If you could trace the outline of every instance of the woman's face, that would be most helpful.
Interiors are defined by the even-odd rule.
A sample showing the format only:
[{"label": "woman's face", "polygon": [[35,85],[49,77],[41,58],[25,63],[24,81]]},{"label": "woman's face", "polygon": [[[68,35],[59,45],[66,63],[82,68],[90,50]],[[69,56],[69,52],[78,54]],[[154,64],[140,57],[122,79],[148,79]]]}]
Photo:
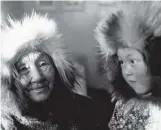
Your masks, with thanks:
[{"label": "woman's face", "polygon": [[18,74],[18,78],[17,80],[21,90],[27,97],[28,98],[35,102],[41,102],[46,100],[51,94],[53,88],[54,78],[54,69],[51,61],[50,60],[49,56],[44,53],[38,52],[32,52],[27,55],[22,57],[16,64],[15,66],[17,70]]},{"label": "woman's face", "polygon": [[144,60],[143,55],[137,50],[129,48],[120,48],[117,53],[121,66],[122,70],[122,74],[126,82],[133,88],[136,93],[141,94],[145,93],[149,91],[151,87],[151,75],[149,71],[148,67],[145,61]]}]

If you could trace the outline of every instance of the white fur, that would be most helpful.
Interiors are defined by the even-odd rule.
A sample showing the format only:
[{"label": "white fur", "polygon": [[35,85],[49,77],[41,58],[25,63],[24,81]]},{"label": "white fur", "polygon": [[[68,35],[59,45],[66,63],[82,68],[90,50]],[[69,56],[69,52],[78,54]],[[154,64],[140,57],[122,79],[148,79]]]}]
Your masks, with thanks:
[{"label": "white fur", "polygon": [[32,16],[26,15],[24,17],[21,21],[16,20],[12,20],[9,16],[8,19],[10,25],[3,25],[3,28],[1,34],[2,38],[1,51],[1,68],[2,66],[1,72],[1,76],[8,79],[8,81],[10,81],[11,67],[14,63],[13,59],[17,56],[18,52],[22,51],[25,48],[31,47],[34,48],[39,48],[40,51],[45,52],[51,56],[60,74],[64,81],[68,82],[67,79],[65,72],[66,70],[70,71],[70,65],[66,60],[66,58],[64,50],[62,49],[62,45],[59,40],[61,35],[59,34],[57,29],[57,25],[55,21],[51,19],[49,19],[47,15],[41,15],[34,12],[30,15]]},{"label": "white fur", "polygon": [[[11,79],[12,65],[14,65],[15,61],[14,61],[16,56],[17,59],[18,57],[22,52],[23,54],[24,49],[31,49],[38,48],[38,50],[47,53],[53,60],[60,75],[64,82],[70,85],[71,85],[67,76],[67,74],[69,74],[73,72],[71,65],[67,60],[66,58],[66,54],[61,43],[60,42],[60,36],[61,36],[58,32],[57,25],[55,21],[51,19],[49,19],[47,15],[43,15],[37,14],[34,11],[31,16],[25,15],[23,19],[20,21],[16,20],[12,20],[9,16],[8,19],[10,25],[3,25],[1,36],[2,41],[1,48],[1,70],[0,72],[2,85],[1,83],[2,89],[1,94],[2,100],[0,104],[1,107],[2,105],[3,114],[5,114],[9,112],[15,115],[19,118],[20,118],[23,123],[28,123],[21,116],[18,108],[15,102],[16,102],[12,96],[12,92],[8,91],[8,90],[11,86]],[[4,123],[5,126],[5,122],[1,122]]]},{"label": "white fur", "polygon": [[[97,40],[101,50],[107,55],[112,55],[117,52],[116,51],[118,45],[116,45],[121,43],[114,43],[114,41],[108,38],[108,35],[104,32],[102,31],[107,31],[107,32],[111,31],[115,35],[109,37],[116,39],[115,37],[119,37],[118,38],[122,43],[123,44],[128,47],[133,47],[139,49],[143,49],[145,45],[144,46],[144,41],[147,36],[151,33],[153,33],[155,37],[156,36],[161,36],[161,7],[161,3],[160,1],[154,2],[136,2],[132,1],[134,2],[125,2],[121,3],[119,2],[117,6],[117,11],[115,8],[112,12],[112,10],[110,10],[107,16],[100,21],[96,29],[96,40]],[[112,27],[108,24],[111,23],[111,16],[114,15],[118,18],[118,21],[120,28],[117,28],[117,30],[112,30]],[[146,30],[146,33],[142,32],[140,32],[142,28],[144,25],[150,28]],[[143,26],[139,27],[140,23],[144,24],[143,25]],[[119,13],[123,14],[120,17]]]},{"label": "white fur", "polygon": [[19,47],[24,45],[24,44],[37,38],[38,34],[43,34],[45,38],[51,37],[55,35],[57,35],[57,27],[56,22],[47,18],[47,15],[43,16],[39,15],[35,13],[32,13],[31,17],[27,16],[27,15],[20,21],[16,21],[12,20],[9,16],[8,21],[9,21],[11,25],[10,27],[8,26],[5,27],[5,31],[2,31],[2,58],[6,59],[4,60],[8,60],[12,59],[19,48]]},{"label": "white fur", "polygon": [[150,114],[149,112],[150,116],[150,118],[148,123],[146,127],[146,130],[160,130],[161,126],[161,108],[156,105],[152,104],[151,102],[149,105]]}]

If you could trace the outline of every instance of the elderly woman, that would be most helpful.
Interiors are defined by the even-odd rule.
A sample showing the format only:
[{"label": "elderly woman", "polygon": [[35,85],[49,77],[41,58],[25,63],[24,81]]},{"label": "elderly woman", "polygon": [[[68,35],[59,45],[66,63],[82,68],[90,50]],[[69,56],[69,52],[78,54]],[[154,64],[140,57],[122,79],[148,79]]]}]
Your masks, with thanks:
[{"label": "elderly woman", "polygon": [[161,67],[161,43],[161,2],[127,2],[123,3],[119,3],[116,10],[111,10],[98,25],[96,29],[96,38],[98,42],[101,59],[99,63],[101,73],[107,80],[111,82],[112,88],[109,89],[112,96],[112,100],[116,100],[115,107],[109,126],[111,130],[129,130],[133,129],[138,130],[160,130],[161,126],[161,121],[160,123],[161,115],[161,85],[160,87],[161,70],[160,65]]},{"label": "elderly woman", "polygon": [[86,95],[86,88],[79,89],[76,87],[84,87],[81,83],[83,78],[73,66],[66,60],[66,56],[62,48],[59,40],[61,35],[58,32],[56,22],[46,16],[37,14],[33,12],[31,16],[26,16],[20,21],[15,21],[10,18],[8,20],[9,25],[3,25],[1,34],[2,38],[1,63],[1,85],[2,83],[1,92],[1,129],[4,130],[51,130],[61,130],[94,129],[98,127],[102,120],[96,121],[95,110],[90,108],[95,108],[90,98],[84,97],[88,95]]}]

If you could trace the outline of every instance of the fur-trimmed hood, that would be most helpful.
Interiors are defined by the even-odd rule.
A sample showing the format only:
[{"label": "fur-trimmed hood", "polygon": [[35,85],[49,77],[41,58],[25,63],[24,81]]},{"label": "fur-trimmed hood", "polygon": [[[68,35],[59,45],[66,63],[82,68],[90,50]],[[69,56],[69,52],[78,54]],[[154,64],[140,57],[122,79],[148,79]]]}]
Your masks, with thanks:
[{"label": "fur-trimmed hood", "polygon": [[[8,20],[8,24],[2,26],[1,37],[1,72],[0,70],[1,78],[1,109],[5,109],[5,111],[8,111],[12,113],[19,113],[17,107],[14,102],[15,102],[13,92],[9,90],[12,88],[12,77],[13,67],[15,63],[24,52],[37,51],[44,52],[49,55],[52,59],[63,82],[67,84],[67,86],[71,86],[72,85],[71,81],[73,74],[73,69],[70,63],[67,61],[66,54],[60,41],[61,34],[59,34],[56,22],[48,17],[47,15],[42,15],[34,12],[29,16],[30,15],[26,15],[20,20],[12,20],[9,16]],[[70,78],[71,75],[71,80]]]},{"label": "fur-trimmed hood", "polygon": [[116,66],[117,62],[113,60],[117,52],[117,50],[120,46],[133,48],[137,49],[142,52],[152,43],[149,41],[157,37],[161,37],[161,3],[160,1],[154,2],[136,2],[132,1],[134,2],[121,2],[123,3],[118,2],[116,9],[112,10],[107,10],[108,12],[107,16],[104,17],[99,23],[95,31],[95,36],[98,43],[99,49],[101,55],[104,60],[104,68],[106,72],[106,76],[107,76],[109,80],[113,80],[113,78],[116,72],[117,64]]},{"label": "fur-trimmed hood", "polygon": [[[9,17],[8,18],[8,24],[2,25],[1,38],[1,65],[0,69],[1,79],[1,104],[3,111],[10,111],[8,112],[19,114],[19,109],[15,102],[18,102],[14,100],[15,96],[12,91],[10,91],[13,86],[12,78],[13,68],[16,61],[25,53],[25,54],[32,51],[36,51],[43,52],[49,55],[53,61],[62,81],[63,84],[68,87],[70,92],[74,92],[83,95],[80,91],[79,93],[78,87],[82,88],[84,84],[85,83],[82,83],[83,78],[79,72],[77,72],[77,70],[67,58],[67,53],[65,52],[63,44],[61,44],[61,34],[59,34],[58,29],[56,22],[52,19],[49,18],[47,14],[45,15],[38,14],[34,12],[30,15],[24,15],[24,17],[20,20],[14,20]],[[74,91],[76,88],[77,92]]]},{"label": "fur-trimmed hood", "polygon": [[47,15],[43,15],[37,14],[34,12],[30,15],[32,16],[25,15],[23,19],[20,21],[12,20],[9,16],[8,20],[10,25],[3,25],[2,28],[1,36],[2,40],[1,47],[1,72],[2,82],[3,84],[3,80],[8,82],[9,84],[11,81],[11,69],[16,60],[22,55],[24,51],[29,51],[36,50],[38,51],[47,53],[52,58],[61,77],[66,83],[67,81],[66,72],[70,71],[70,64],[67,62],[65,53],[60,42],[60,38],[61,36],[58,32],[58,30],[57,25],[55,21],[51,19],[49,19]]}]

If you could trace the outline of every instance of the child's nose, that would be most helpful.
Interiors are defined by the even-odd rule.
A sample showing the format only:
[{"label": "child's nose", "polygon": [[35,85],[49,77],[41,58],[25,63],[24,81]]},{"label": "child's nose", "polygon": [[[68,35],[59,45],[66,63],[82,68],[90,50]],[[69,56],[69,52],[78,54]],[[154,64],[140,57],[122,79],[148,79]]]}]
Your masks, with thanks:
[{"label": "child's nose", "polygon": [[124,68],[124,73],[128,76],[134,75],[133,74],[131,67],[129,65],[125,65],[127,66]]}]

